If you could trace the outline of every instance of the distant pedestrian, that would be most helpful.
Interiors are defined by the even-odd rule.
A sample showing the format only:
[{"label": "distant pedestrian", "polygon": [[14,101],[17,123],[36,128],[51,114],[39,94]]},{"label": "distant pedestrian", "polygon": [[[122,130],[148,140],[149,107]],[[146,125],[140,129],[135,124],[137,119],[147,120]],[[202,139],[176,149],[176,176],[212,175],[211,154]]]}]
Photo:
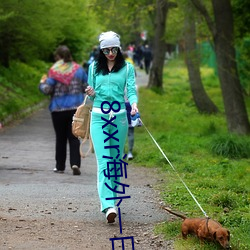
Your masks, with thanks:
[{"label": "distant pedestrian", "polygon": [[132,160],[133,159],[133,155],[132,151],[133,153],[134,141],[134,127],[131,126],[131,106],[128,101],[125,102],[127,113],[127,117],[129,126],[128,127],[128,149],[127,158],[128,160]]},{"label": "distant pedestrian", "polygon": [[92,62],[96,60],[99,54],[99,50],[98,46],[94,46],[91,52],[90,53],[89,58],[87,62],[88,68],[89,66]]},{"label": "distant pedestrian", "polygon": [[60,173],[64,173],[66,166],[67,146],[67,142],[69,142],[69,149],[70,165],[73,171],[73,175],[79,175],[81,174],[80,170],[81,160],[79,149],[80,143],[78,139],[72,133],[72,118],[77,108],[84,101],[84,85],[86,88],[87,78],[87,74],[80,65],[73,61],[70,51],[67,46],[60,46],[56,49],[54,57],[56,61],[49,71],[48,76],[44,76],[41,80],[39,87],[40,91],[45,94],[51,96],[49,108],[51,115],[56,137],[56,150],[55,155],[56,165],[53,172]]},{"label": "distant pedestrian", "polygon": [[150,73],[149,72],[150,66],[151,66],[151,62],[153,58],[152,52],[148,45],[146,43],[143,53],[144,61],[144,65],[146,74]]},{"label": "distant pedestrian", "polygon": [[[131,106],[126,96],[126,90],[125,92],[125,102],[127,114],[128,124],[129,124],[128,129],[128,149],[127,158],[128,160],[132,160],[134,156],[133,157],[134,139],[134,128],[131,124]],[[124,52],[123,54],[125,61],[131,63],[134,67],[134,63],[132,59],[128,57],[127,52]],[[136,69],[135,71],[135,77],[136,75]],[[136,91],[137,89],[137,84],[136,86]],[[137,91],[137,95],[138,97],[138,93]]]},{"label": "distant pedestrian", "polygon": [[137,45],[139,46],[135,47],[134,54],[134,61],[137,66],[141,69],[143,69],[143,61],[142,63],[143,55],[143,47],[141,45]]}]

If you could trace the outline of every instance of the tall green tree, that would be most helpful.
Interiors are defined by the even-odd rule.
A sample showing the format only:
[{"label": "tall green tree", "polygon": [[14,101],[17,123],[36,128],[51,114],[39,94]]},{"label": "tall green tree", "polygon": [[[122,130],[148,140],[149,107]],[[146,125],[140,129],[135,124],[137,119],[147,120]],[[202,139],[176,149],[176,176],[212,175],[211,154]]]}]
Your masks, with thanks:
[{"label": "tall green tree", "polygon": [[154,53],[152,65],[150,72],[149,80],[148,85],[149,88],[154,87],[161,89],[163,88],[163,70],[165,58],[166,50],[166,43],[164,38],[166,29],[166,25],[167,15],[170,8],[177,7],[176,3],[168,1],[169,0],[157,0],[156,3],[155,27],[155,31],[153,45]]},{"label": "tall green tree", "polygon": [[142,42],[140,35],[141,31],[146,30],[148,31],[149,39],[151,38],[152,34],[152,29],[154,17],[154,4],[155,0],[143,0],[139,1],[129,0],[111,0],[107,2],[106,0],[93,0],[91,5],[97,15],[97,20],[102,26],[102,31],[112,30],[116,32],[121,35],[121,40],[123,48],[125,49],[125,46],[131,42],[140,43]]},{"label": "tall green tree", "polygon": [[58,33],[58,29],[54,26],[53,34],[50,33],[49,26],[48,18],[45,19],[44,16],[46,15],[50,16],[51,8],[41,1],[38,0],[36,3],[36,7],[34,10],[34,2],[30,0],[24,1],[7,0],[3,0],[0,4],[2,12],[5,13],[12,13],[6,19],[0,22],[0,50],[3,55],[1,58],[1,62],[4,66],[8,67],[10,59],[18,59],[23,61],[27,61],[32,57],[38,54],[38,51],[43,51],[52,46],[56,39]]},{"label": "tall green tree", "polygon": [[249,82],[250,76],[250,15],[249,11],[245,11],[249,9],[250,9],[250,1],[246,0],[232,0],[232,4],[234,19],[234,24],[236,40],[237,51],[238,57],[237,56],[238,61],[238,65],[241,83],[244,89],[246,95],[250,96],[250,80]]},{"label": "tall green tree", "polygon": [[250,12],[248,11],[246,11],[250,9],[250,1],[248,0],[232,0],[232,7],[234,19],[235,29],[235,34],[236,38],[240,38],[241,39],[245,37],[250,36]]},{"label": "tall green tree", "polygon": [[95,19],[89,15],[94,13],[88,10],[88,0],[71,1],[57,0],[36,0],[35,2],[31,0],[20,1],[14,0],[1,0],[0,5],[1,14],[5,17],[0,19],[0,63],[8,68],[10,60],[17,59],[26,62],[36,59],[48,60],[50,55],[59,44],[66,43],[70,48],[75,56],[79,59],[83,56],[83,51],[90,46],[91,41],[94,37]]},{"label": "tall green tree", "polygon": [[194,5],[197,9],[204,17],[212,35],[216,56],[218,68],[218,73],[221,86],[224,105],[228,129],[231,132],[239,134],[250,134],[250,125],[247,112],[242,89],[239,78],[236,60],[236,52],[235,52],[233,15],[230,0],[211,0],[213,9],[214,17],[210,16],[208,11],[204,4],[199,0],[191,0]]},{"label": "tall green tree", "polygon": [[197,40],[196,33],[196,21],[197,19],[195,14],[195,10],[191,3],[187,2],[185,5],[185,10],[184,15],[185,15],[184,38],[185,44],[184,46],[186,63],[187,65],[189,80],[192,94],[195,104],[197,108],[200,113],[205,113],[210,114],[219,112],[216,106],[209,97],[206,92],[202,82],[200,71],[200,57],[196,41]]}]

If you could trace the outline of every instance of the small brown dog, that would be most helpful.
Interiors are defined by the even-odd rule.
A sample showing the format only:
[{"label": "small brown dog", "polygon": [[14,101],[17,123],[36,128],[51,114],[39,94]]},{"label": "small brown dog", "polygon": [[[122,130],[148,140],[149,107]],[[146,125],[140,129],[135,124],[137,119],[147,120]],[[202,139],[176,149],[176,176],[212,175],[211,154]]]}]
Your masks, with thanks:
[{"label": "small brown dog", "polygon": [[182,235],[184,239],[187,239],[187,235],[189,234],[193,234],[195,235],[202,241],[206,240],[211,241],[215,241],[219,243],[224,249],[231,249],[229,242],[230,238],[230,233],[227,229],[222,227],[220,223],[209,218],[187,218],[187,217],[183,215],[173,211],[165,207],[162,208],[164,209],[170,213],[183,219],[184,220],[181,227]]}]

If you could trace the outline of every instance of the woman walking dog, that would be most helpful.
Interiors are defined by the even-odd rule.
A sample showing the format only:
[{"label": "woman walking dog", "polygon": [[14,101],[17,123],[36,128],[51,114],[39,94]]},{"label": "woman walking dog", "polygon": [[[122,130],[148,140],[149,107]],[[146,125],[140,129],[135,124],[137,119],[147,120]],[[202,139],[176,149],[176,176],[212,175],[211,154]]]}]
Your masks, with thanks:
[{"label": "woman walking dog", "polygon": [[137,104],[137,97],[135,81],[135,71],[133,65],[125,62],[124,58],[121,52],[120,41],[120,36],[111,30],[100,34],[99,38],[100,46],[100,52],[97,60],[92,63],[89,68],[88,79],[89,86],[86,88],[86,92],[93,101],[93,107],[91,117],[90,131],[93,142],[97,163],[98,170],[97,177],[97,185],[101,206],[101,210],[106,216],[108,223],[113,223],[117,214],[115,203],[117,195],[116,189],[117,187],[116,183],[119,182],[119,177],[110,177],[108,173],[109,170],[108,165],[111,159],[117,159],[119,153],[119,159],[122,159],[128,130],[128,124],[124,96],[124,91],[126,90],[128,99],[131,105],[131,115],[135,115],[138,111]]}]

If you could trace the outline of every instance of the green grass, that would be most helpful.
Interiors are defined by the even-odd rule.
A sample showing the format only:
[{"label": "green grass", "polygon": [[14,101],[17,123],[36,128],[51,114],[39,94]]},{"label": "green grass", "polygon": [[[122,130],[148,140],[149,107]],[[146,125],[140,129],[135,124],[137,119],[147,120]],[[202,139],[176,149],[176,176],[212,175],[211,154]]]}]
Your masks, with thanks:
[{"label": "green grass", "polygon": [[[154,168],[158,168],[163,178],[163,184],[159,183],[155,188],[159,190],[164,203],[173,209],[184,213],[191,217],[202,217],[203,214],[182,183],[180,178],[184,181],[208,215],[221,223],[230,230],[232,249],[236,250],[250,249],[250,225],[249,200],[250,145],[250,137],[244,136],[231,135],[227,131],[226,121],[219,83],[211,68],[202,68],[201,72],[206,91],[214,103],[218,106],[220,113],[216,115],[201,115],[197,110],[194,104],[189,86],[186,68],[181,60],[173,60],[164,69],[164,94],[159,94],[149,89],[143,88],[139,90],[140,101],[139,106],[142,120],[174,167],[174,171],[152,140],[144,127],[136,128],[135,132],[134,165],[143,166]],[[214,243],[206,244],[201,248],[199,241],[191,237],[191,241],[185,242],[179,237],[181,220],[177,219],[173,222],[160,223],[155,229],[156,233],[161,234],[168,239],[175,239],[175,248],[179,250],[184,249],[218,249]],[[249,113],[250,104],[249,97],[246,101]]]},{"label": "green grass", "polygon": [[39,103],[46,98],[39,92],[38,87],[39,82],[42,74],[46,73],[48,69],[48,65],[42,62],[34,61],[29,65],[19,62],[12,62],[9,69],[3,68],[5,67],[0,67],[0,122],[3,123],[11,115],[16,118],[20,117],[21,111],[30,108]]},{"label": "green grass", "polygon": [[[218,115],[200,115],[195,106],[189,86],[186,68],[181,60],[173,60],[168,63],[164,70],[164,92],[160,94],[145,88],[139,90],[140,100],[139,107],[142,120],[174,167],[174,171],[160,152],[143,126],[135,129],[135,143],[133,164],[152,168],[156,168],[160,171],[163,181],[154,187],[160,191],[162,200],[173,209],[181,211],[190,217],[201,217],[203,214],[185,188],[180,179],[184,181],[208,215],[221,223],[230,230],[232,250],[245,250],[250,249],[250,215],[249,211],[250,165],[249,152],[250,138],[228,134],[219,82],[212,69],[202,67],[201,72],[204,86],[210,97],[220,110]],[[48,65],[42,62],[33,62],[31,66],[17,62],[12,62],[10,69],[0,68],[0,122],[4,121],[9,115],[17,116],[22,110],[33,106],[46,98],[38,91],[38,84],[41,77],[48,69]],[[155,233],[163,234],[166,239],[175,239],[175,249],[179,250],[196,249],[213,250],[218,248],[212,242],[201,247],[198,240],[193,237],[184,242],[179,236],[181,220],[177,219],[175,221],[162,223],[156,226]],[[246,105],[250,114],[250,98],[246,98]]]}]

